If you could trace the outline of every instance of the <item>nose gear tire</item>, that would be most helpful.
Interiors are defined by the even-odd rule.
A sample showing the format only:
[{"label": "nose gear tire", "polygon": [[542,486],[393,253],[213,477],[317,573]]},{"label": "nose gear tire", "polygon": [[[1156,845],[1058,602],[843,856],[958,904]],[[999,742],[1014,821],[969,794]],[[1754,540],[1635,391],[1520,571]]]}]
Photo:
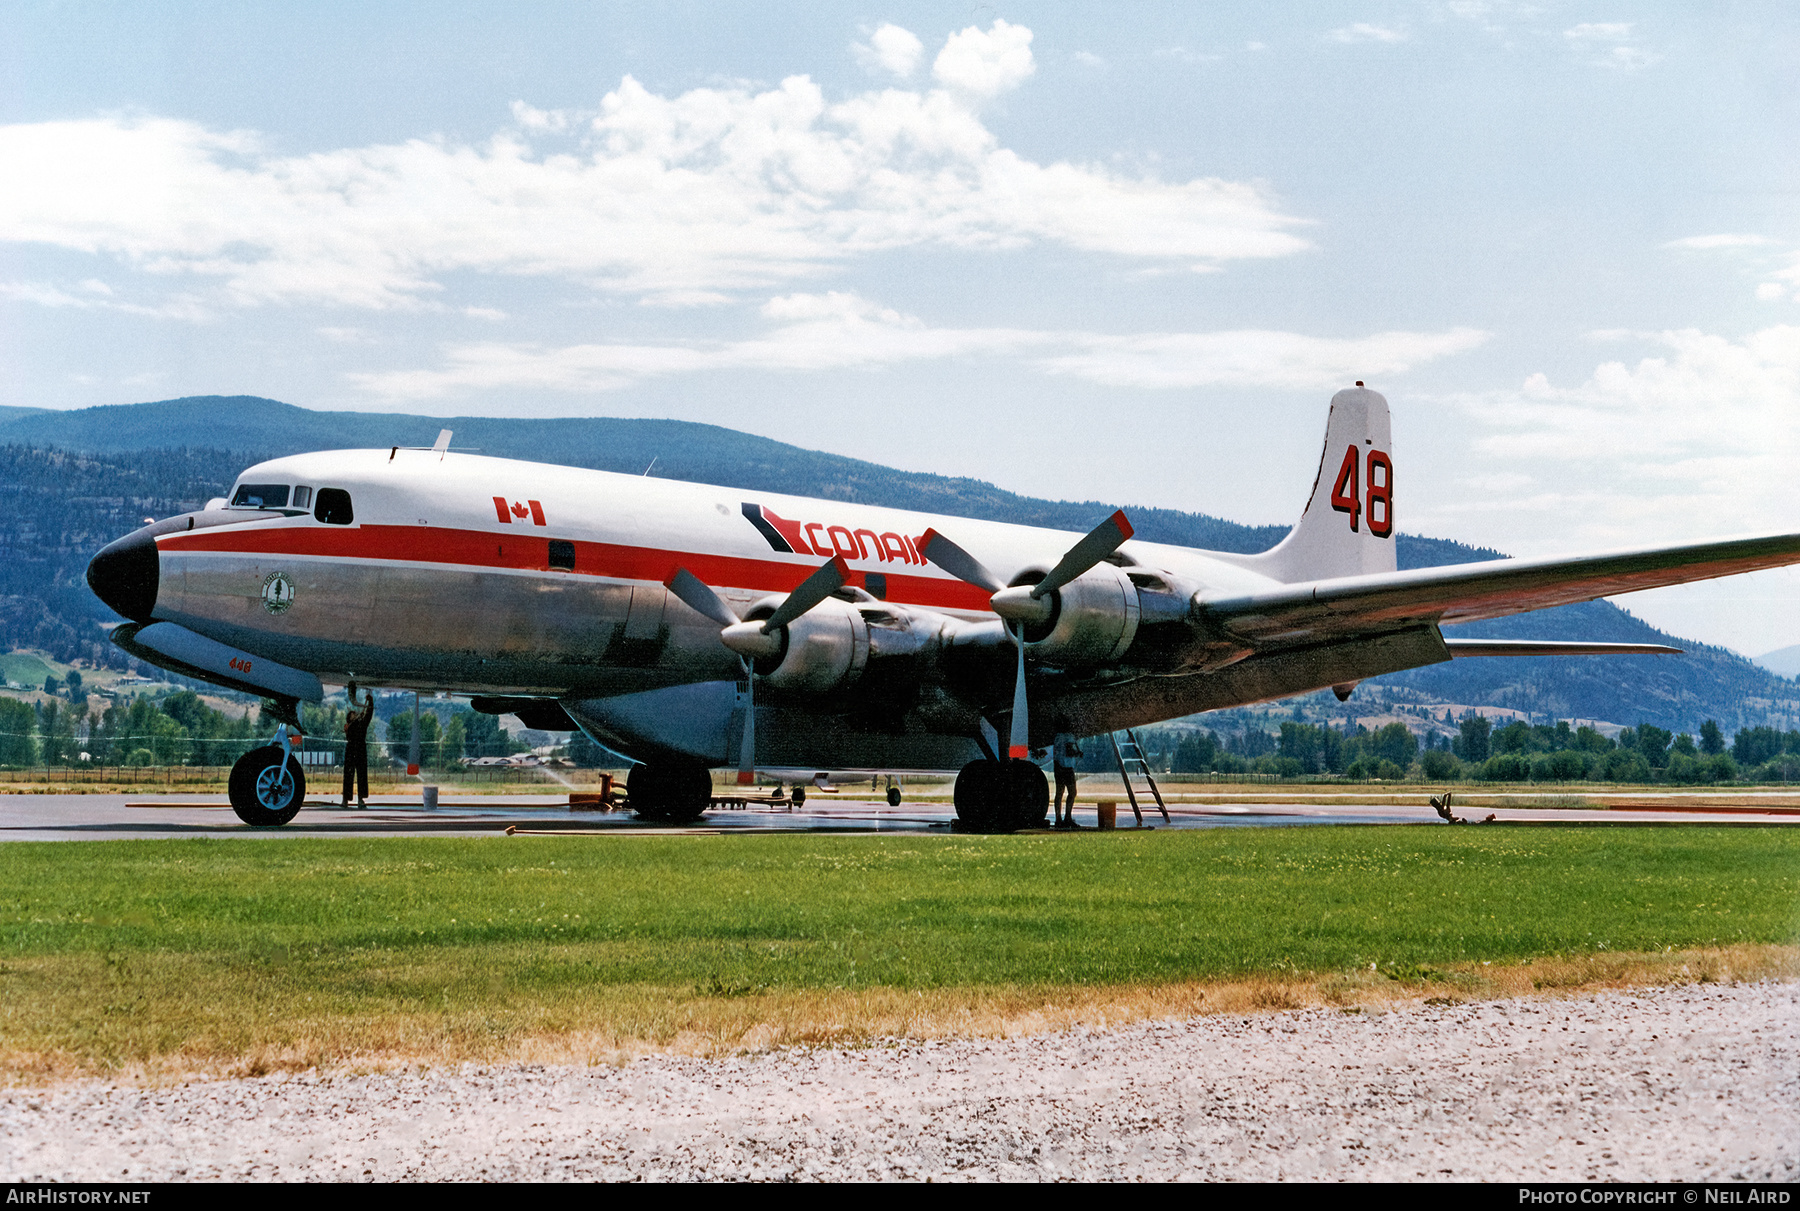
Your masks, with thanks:
[{"label": "nose gear tire", "polygon": [[245,823],[254,827],[279,827],[291,821],[303,805],[306,791],[304,774],[298,761],[278,746],[268,745],[250,751],[234,764],[229,780],[229,798],[235,814]]}]

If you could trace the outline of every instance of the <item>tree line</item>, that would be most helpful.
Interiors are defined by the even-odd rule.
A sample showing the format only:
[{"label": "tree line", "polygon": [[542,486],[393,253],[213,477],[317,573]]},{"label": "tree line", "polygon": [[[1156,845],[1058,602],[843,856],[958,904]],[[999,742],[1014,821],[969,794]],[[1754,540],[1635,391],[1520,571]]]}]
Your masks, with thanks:
[{"label": "tree line", "polygon": [[[67,702],[52,698],[36,704],[0,695],[0,768],[38,768],[48,766],[228,766],[251,749],[268,743],[276,725],[267,702],[234,716],[209,706],[191,689],[159,696],[145,695],[90,709],[85,694]],[[429,768],[442,768],[466,757],[505,756],[526,748],[502,729],[498,717],[456,707],[421,710],[419,721],[421,762]],[[320,704],[302,704],[301,719],[307,750],[343,753],[345,709],[340,699]],[[385,741],[372,734],[371,754],[403,765],[409,761],[413,720],[411,711],[389,701]],[[410,695],[388,695],[388,699],[410,699]]]},{"label": "tree line", "polygon": [[[1171,773],[1261,774],[1290,777],[1334,775],[1352,780],[1416,777],[1434,781],[1545,782],[1596,781],[1694,785],[1738,781],[1800,781],[1800,730],[1784,731],[1765,726],[1741,728],[1729,744],[1716,720],[1706,720],[1695,735],[1641,723],[1610,738],[1589,726],[1571,727],[1568,720],[1534,725],[1518,719],[1496,728],[1491,719],[1473,712],[1462,719],[1454,737],[1433,733],[1423,740],[1397,720],[1373,731],[1359,724],[1353,731],[1299,722],[1282,722],[1278,735],[1254,728],[1226,736],[1207,730],[1190,730],[1171,748],[1152,755],[1152,766]],[[1086,749],[1111,751],[1104,737],[1083,744]]]}]

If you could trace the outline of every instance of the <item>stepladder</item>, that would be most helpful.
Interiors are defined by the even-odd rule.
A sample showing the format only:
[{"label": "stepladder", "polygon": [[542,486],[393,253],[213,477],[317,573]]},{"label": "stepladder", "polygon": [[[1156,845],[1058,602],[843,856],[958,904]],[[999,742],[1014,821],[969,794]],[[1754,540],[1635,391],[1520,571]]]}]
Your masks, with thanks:
[{"label": "stepladder", "polygon": [[1125,739],[1121,741],[1119,732],[1109,733],[1119,771],[1137,824],[1141,826],[1143,822],[1143,808],[1140,802],[1140,795],[1153,802],[1165,822],[1170,822],[1170,817],[1141,745],[1133,730],[1128,728],[1123,733]]}]

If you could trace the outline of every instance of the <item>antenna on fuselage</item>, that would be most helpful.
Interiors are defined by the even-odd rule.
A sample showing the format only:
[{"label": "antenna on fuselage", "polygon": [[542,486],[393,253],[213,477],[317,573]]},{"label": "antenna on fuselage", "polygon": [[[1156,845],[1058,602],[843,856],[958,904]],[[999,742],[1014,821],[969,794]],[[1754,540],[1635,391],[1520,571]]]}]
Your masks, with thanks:
[{"label": "antenna on fuselage", "polygon": [[[438,453],[441,461],[444,455],[452,449],[450,445],[453,433],[451,429],[442,429],[432,447],[409,447],[393,446],[390,451],[390,463],[394,460],[399,449],[418,450]],[[480,448],[459,448],[465,452],[477,450]]]},{"label": "antenna on fuselage", "polygon": [[641,477],[647,477],[653,467],[659,456],[653,456],[652,460],[647,466]]}]

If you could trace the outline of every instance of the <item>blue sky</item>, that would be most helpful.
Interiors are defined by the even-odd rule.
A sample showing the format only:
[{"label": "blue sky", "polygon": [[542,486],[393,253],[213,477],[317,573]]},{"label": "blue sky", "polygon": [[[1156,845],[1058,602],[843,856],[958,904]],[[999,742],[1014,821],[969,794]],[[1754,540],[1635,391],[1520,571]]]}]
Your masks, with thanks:
[{"label": "blue sky", "polygon": [[[1217,5],[492,5],[10,4],[0,20],[0,403],[64,408],[205,393],[256,393],[308,406],[455,415],[672,415],[910,468],[974,475],[1026,493],[1194,508],[1248,522],[1291,521],[1313,477],[1326,399],[1359,377],[1393,402],[1401,527],[1530,555],[1800,528],[1791,483],[1800,458],[1800,13],[1791,6],[1580,3]],[[1785,571],[1621,599],[1657,624],[1753,654],[1800,641],[1800,578]]]}]

